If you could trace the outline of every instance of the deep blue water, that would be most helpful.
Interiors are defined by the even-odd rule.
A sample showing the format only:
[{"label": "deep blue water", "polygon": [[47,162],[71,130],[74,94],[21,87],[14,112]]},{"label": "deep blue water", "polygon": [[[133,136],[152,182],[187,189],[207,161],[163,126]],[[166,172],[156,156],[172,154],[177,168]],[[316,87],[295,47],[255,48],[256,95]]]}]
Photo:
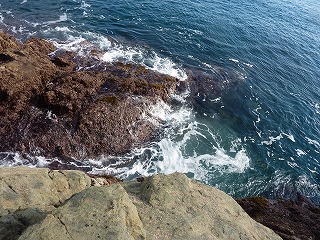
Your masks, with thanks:
[{"label": "deep blue water", "polygon": [[[75,50],[85,55],[85,44],[80,42],[86,40],[105,51],[102,61],[118,60],[141,63],[148,67],[183,79],[192,73],[197,79],[199,84],[206,83],[199,91],[175,97],[180,101],[179,107],[173,108],[160,103],[151,111],[153,116],[165,121],[162,131],[154,141],[124,156],[109,156],[88,160],[86,164],[94,167],[93,171],[111,173],[129,179],[142,174],[184,172],[189,176],[217,187],[236,197],[258,195],[293,198],[298,191],[320,204],[320,2],[316,0],[230,0],[226,1],[190,0],[137,1],[71,0],[40,1],[30,0],[0,0],[0,27],[8,31],[23,40],[31,36],[43,37],[55,42],[57,46]],[[51,161],[43,156],[34,156],[33,160],[22,159],[16,152],[14,160],[1,159],[1,165],[14,165],[21,164],[42,166]]]}]

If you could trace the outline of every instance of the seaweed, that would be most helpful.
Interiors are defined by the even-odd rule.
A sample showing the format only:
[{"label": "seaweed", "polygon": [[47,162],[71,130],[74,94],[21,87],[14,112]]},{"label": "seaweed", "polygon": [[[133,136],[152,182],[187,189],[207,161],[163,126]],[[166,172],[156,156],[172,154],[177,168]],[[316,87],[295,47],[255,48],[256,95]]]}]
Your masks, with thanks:
[{"label": "seaweed", "polygon": [[110,104],[114,106],[115,105],[118,103],[119,99],[115,96],[104,96],[100,97],[97,101],[101,102],[105,102]]}]

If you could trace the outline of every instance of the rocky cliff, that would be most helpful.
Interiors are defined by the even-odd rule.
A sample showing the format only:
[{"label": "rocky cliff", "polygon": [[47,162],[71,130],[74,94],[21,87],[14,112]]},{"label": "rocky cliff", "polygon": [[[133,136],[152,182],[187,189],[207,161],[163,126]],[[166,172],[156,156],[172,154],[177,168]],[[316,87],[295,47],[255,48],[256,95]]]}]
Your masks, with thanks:
[{"label": "rocky cliff", "polygon": [[0,168],[0,239],[41,239],[45,240],[56,239],[87,239],[212,239],[270,239],[275,240],[281,238],[271,230],[256,222],[248,216],[240,206],[229,196],[221,191],[189,179],[184,174],[159,175],[124,183],[109,184],[117,179],[93,178],[80,171],[63,171],[17,167],[17,168]]}]

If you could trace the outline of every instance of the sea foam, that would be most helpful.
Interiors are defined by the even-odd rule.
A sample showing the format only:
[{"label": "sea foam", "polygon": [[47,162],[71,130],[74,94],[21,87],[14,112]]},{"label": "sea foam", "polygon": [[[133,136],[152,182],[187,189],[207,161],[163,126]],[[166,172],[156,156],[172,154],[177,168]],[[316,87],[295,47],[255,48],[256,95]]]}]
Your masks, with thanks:
[{"label": "sea foam", "polygon": [[53,28],[49,28],[46,32],[60,32],[65,36],[66,40],[62,42],[54,39],[50,40],[59,48],[76,52],[80,55],[84,55],[89,54],[92,48],[97,47],[104,52],[100,58],[101,61],[110,62],[121,61],[127,63],[134,63],[142,65],[149,69],[183,80],[187,80],[187,75],[184,69],[168,58],[161,56],[152,50],[149,50],[140,46],[125,46],[109,39],[108,37],[95,33],[87,31],[82,33],[72,30],[67,27],[57,27]]},{"label": "sea foam", "polygon": [[[157,173],[161,173],[168,174],[176,172],[180,172],[192,174],[195,179],[210,182],[210,173],[213,171],[228,172],[228,173],[235,172],[240,173],[245,171],[250,165],[250,159],[243,147],[240,139],[235,139],[232,143],[232,149],[223,149],[219,144],[210,146],[206,151],[202,153],[190,152],[190,144],[194,144],[194,141],[199,140],[197,145],[207,144],[207,142],[203,143],[201,139],[208,141],[208,138],[215,137],[213,132],[206,133],[207,129],[204,132],[204,126],[196,120],[192,109],[183,103],[178,109],[172,109],[172,107],[159,100],[159,102],[149,109],[148,117],[150,121],[155,121],[163,125],[163,131],[157,139],[143,147],[135,149],[125,156],[120,157],[112,156],[105,156],[100,158],[98,162],[90,159],[90,163],[93,167],[93,173],[101,173],[114,174],[121,178],[129,179],[139,176],[148,176]],[[115,163],[110,164],[110,159],[117,159]]]}]

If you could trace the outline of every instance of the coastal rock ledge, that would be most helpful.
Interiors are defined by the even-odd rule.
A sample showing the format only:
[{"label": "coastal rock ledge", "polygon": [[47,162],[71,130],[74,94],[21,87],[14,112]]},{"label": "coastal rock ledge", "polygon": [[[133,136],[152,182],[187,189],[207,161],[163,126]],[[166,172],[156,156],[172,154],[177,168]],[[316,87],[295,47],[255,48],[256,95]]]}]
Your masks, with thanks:
[{"label": "coastal rock ledge", "polygon": [[63,171],[35,168],[18,167],[14,168],[0,168],[0,239],[41,239],[45,240],[56,239],[62,240],[69,239],[117,239],[121,240],[126,239],[227,239],[269,239],[276,240],[281,238],[270,229],[258,223],[248,216],[235,200],[221,191],[189,179],[184,174],[157,175],[128,182],[120,182],[112,184],[106,178],[104,182],[79,171]]},{"label": "coastal rock ledge", "polygon": [[141,65],[118,63],[107,63],[100,60],[101,54],[93,45],[86,56],[80,56],[74,52],[58,49],[51,43],[42,39],[32,38],[22,44],[0,30],[0,152],[18,152],[35,156],[56,157],[62,159],[74,158],[80,160],[87,158],[92,158],[102,155],[113,155],[125,153],[134,147],[149,141],[153,137],[158,126],[157,119],[150,115],[150,109],[160,101],[168,102],[178,83],[178,79],[147,69]]}]

